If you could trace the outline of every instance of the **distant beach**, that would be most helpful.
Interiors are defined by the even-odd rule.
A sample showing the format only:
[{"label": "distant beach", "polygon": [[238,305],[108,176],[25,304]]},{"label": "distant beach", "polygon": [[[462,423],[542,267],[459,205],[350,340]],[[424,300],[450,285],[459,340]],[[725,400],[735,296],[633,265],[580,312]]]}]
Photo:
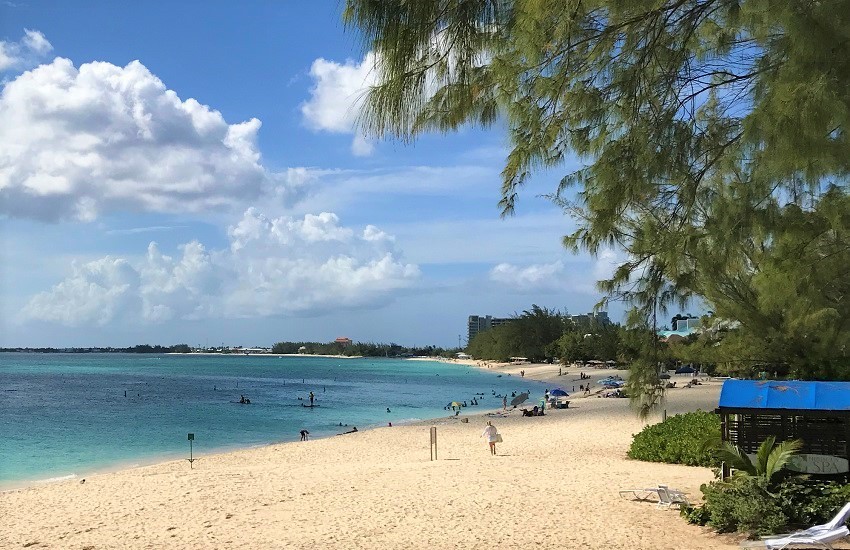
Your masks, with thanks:
[{"label": "distant beach", "polygon": [[[710,469],[633,461],[624,458],[632,435],[643,427],[624,400],[593,397],[572,397],[569,409],[547,411],[544,417],[524,418],[515,410],[475,411],[466,422],[454,417],[362,431],[354,434],[206,456],[190,469],[187,461],[179,460],[65,481],[2,493],[0,497],[5,514],[0,547],[116,548],[121,547],[189,548],[256,547],[326,548],[341,546],[372,549],[475,546],[524,549],[548,545],[572,548],[686,549],[736,549],[739,537],[718,535],[686,523],[676,511],[660,510],[650,503],[620,499],[617,490],[666,483],[699,498],[699,485],[713,479]],[[668,414],[716,407],[720,383],[710,382],[694,388],[670,389],[666,405]],[[521,365],[527,376],[571,387],[579,370],[558,377],[558,365]],[[504,438],[491,457],[481,436],[486,420],[492,421]],[[438,461],[429,461],[429,429],[437,427]],[[499,366],[500,372],[514,376],[515,366]],[[596,378],[612,371],[589,372]]]}]

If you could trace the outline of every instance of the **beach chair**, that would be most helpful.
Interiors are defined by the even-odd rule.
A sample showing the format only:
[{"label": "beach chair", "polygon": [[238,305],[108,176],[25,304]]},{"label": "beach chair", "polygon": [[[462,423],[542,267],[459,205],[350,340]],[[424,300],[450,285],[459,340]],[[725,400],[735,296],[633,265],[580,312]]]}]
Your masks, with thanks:
[{"label": "beach chair", "polygon": [[[850,517],[850,503],[846,503],[829,522],[811,527],[807,529],[787,534],[781,534],[762,537],[760,541],[748,541],[746,547],[759,548],[785,548],[801,545],[818,546],[824,548],[832,548],[831,543],[846,537],[849,533],[846,526],[846,522]],[[811,539],[813,542],[801,542],[805,539]]]},{"label": "beach chair", "polygon": [[782,550],[803,547],[812,547],[823,548],[833,550],[832,544],[850,535],[850,531],[846,526],[833,529],[808,532],[808,530],[786,535],[782,535],[772,538],[768,538],[757,541],[746,541],[741,543],[741,548],[755,548],[771,550]]},{"label": "beach chair", "polygon": [[685,493],[668,487],[668,486],[659,484],[657,490],[659,499],[658,504],[658,508],[671,508],[674,506],[680,507],[683,505],[692,506]]},{"label": "beach chair", "polygon": [[645,502],[650,501],[658,501],[658,488],[645,488],[643,489],[628,489],[620,490],[619,493],[620,497],[627,498],[633,500]]}]

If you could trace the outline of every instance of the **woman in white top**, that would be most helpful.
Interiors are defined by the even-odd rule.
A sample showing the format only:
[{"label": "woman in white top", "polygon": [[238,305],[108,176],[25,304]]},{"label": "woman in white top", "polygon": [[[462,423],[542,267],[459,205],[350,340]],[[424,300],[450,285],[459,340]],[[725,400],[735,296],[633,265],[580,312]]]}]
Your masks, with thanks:
[{"label": "woman in white top", "polygon": [[488,441],[491,452],[491,454],[496,455],[495,445],[498,440],[499,436],[498,432],[495,426],[494,427],[489,420],[481,436],[485,438]]}]

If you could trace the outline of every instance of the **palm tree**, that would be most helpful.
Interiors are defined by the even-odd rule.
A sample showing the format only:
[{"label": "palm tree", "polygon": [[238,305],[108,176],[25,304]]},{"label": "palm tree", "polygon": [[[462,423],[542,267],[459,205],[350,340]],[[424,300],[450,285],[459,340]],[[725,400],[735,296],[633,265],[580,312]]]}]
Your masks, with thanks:
[{"label": "palm tree", "polygon": [[759,446],[754,461],[738,447],[728,442],[722,442],[714,451],[716,457],[726,463],[735,470],[734,476],[742,476],[758,478],[763,481],[764,485],[768,486],[775,475],[786,466],[791,459],[802,447],[802,440],[782,441],[777,446],[774,436],[770,436]]}]

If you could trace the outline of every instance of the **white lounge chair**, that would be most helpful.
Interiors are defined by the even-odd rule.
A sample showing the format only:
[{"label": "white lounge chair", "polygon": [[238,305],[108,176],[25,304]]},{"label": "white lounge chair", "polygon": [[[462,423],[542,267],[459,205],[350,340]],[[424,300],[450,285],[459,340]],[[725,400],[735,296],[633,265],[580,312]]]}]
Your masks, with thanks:
[{"label": "white lounge chair", "polygon": [[639,501],[652,501],[657,502],[659,507],[671,508],[672,506],[691,505],[685,493],[678,490],[669,488],[668,486],[659,484],[657,487],[640,489],[626,489],[618,491],[621,497],[627,497]]},{"label": "white lounge chair", "polygon": [[850,535],[850,531],[845,525],[835,529],[824,530],[809,532],[803,531],[773,538],[768,538],[757,541],[747,541],[740,544],[744,548],[763,548],[769,550],[782,550],[801,547],[815,547],[829,549],[833,549],[832,543],[836,542]]},{"label": "white lounge chair", "polygon": [[685,493],[682,492],[675,489],[672,489],[665,485],[659,485],[657,490],[659,498],[658,507],[670,508],[676,506],[680,507],[683,505],[692,506]]},{"label": "white lounge chair", "polygon": [[658,500],[658,488],[646,488],[642,489],[628,489],[620,490],[619,493],[620,497],[628,498],[639,501],[654,501]]},{"label": "white lounge chair", "polygon": [[829,522],[792,533],[775,535],[764,537],[759,541],[752,541],[745,543],[746,547],[757,548],[766,547],[772,549],[787,548],[799,545],[817,546],[824,548],[832,548],[831,543],[842,539],[850,534],[845,524],[850,517],[850,503],[846,503]]},{"label": "white lounge chair", "polygon": [[[850,502],[846,503],[830,521],[824,524],[811,527],[797,533],[810,533],[819,531],[834,530],[844,526],[850,518]],[[773,537],[764,537],[767,538],[775,538]]]}]

